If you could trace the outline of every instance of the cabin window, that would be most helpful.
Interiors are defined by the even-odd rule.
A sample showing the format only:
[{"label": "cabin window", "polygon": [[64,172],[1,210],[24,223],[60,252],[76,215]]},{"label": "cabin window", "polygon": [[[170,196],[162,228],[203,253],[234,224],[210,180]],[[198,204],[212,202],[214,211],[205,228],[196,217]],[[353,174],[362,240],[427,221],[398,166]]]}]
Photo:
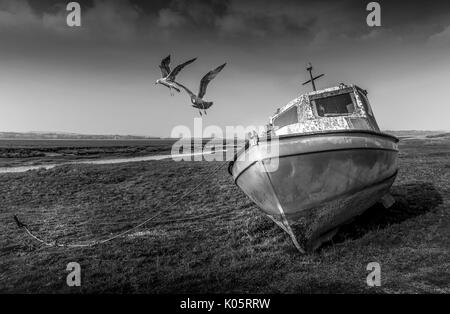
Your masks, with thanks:
[{"label": "cabin window", "polygon": [[318,116],[323,117],[334,116],[347,115],[351,114],[355,112],[355,107],[353,99],[350,93],[343,93],[345,94],[340,94],[332,96],[322,98],[318,98],[311,101],[315,107]]},{"label": "cabin window", "polygon": [[360,92],[358,92],[360,98],[364,108],[369,115],[372,116],[373,116],[373,114],[370,106],[368,102],[367,97]]},{"label": "cabin window", "polygon": [[366,96],[367,95],[365,95],[359,91],[358,90],[359,97],[363,105],[365,112],[366,110],[367,117],[371,125],[375,130],[379,131],[379,127],[376,121],[374,116],[370,105]]},{"label": "cabin window", "polygon": [[273,120],[273,123],[274,127],[280,128],[289,125],[298,123],[297,106],[293,106],[280,114]]}]

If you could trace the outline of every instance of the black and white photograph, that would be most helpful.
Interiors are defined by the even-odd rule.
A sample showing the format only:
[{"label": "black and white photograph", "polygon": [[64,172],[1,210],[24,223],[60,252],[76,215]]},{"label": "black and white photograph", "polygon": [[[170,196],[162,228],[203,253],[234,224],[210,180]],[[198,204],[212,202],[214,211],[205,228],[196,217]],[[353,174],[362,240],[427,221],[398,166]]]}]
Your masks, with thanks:
[{"label": "black and white photograph", "polygon": [[290,0],[0,0],[0,294],[164,295],[172,308],[182,311],[270,310],[277,306],[277,296],[297,297],[320,294],[450,294],[450,101],[450,1]]}]

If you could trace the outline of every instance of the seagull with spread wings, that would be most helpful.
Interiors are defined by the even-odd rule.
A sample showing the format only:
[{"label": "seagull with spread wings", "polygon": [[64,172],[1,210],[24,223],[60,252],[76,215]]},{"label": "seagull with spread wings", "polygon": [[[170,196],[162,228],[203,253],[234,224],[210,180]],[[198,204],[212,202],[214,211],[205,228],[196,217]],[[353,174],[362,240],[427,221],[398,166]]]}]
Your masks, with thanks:
[{"label": "seagull with spread wings", "polygon": [[169,55],[161,61],[161,63],[159,66],[161,70],[162,76],[163,77],[157,80],[156,79],[155,85],[158,84],[164,85],[170,89],[170,93],[173,97],[173,93],[172,90],[176,90],[178,93],[181,90],[177,88],[174,83],[176,76],[184,67],[193,62],[198,58],[194,58],[176,66],[172,71],[170,68],[170,55]]},{"label": "seagull with spread wings", "polygon": [[198,95],[196,95],[185,86],[175,81],[174,82],[176,85],[184,89],[189,95],[192,103],[192,107],[197,108],[202,117],[201,109],[206,116],[206,109],[210,108],[214,103],[203,100],[204,94],[205,96],[207,86],[211,80],[215,78],[218,73],[225,67],[226,63],[225,63],[215,69],[210,71],[202,78],[200,83]]}]

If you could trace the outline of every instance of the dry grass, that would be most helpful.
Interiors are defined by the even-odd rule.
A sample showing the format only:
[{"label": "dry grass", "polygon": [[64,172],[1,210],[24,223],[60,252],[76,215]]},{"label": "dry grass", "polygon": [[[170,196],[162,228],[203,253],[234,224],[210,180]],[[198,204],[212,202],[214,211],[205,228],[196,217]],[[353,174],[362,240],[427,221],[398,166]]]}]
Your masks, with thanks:
[{"label": "dry grass", "polygon": [[[367,293],[450,292],[450,210],[449,166],[450,143],[446,141],[411,140],[401,143],[400,172],[392,190],[397,203],[388,211],[376,205],[338,233],[330,244],[326,245],[315,254],[300,256],[284,233],[261,213],[233,183],[225,168],[205,182],[202,189],[185,199],[183,203],[167,211],[167,205],[202,180],[218,163],[157,161],[131,164],[64,166],[52,170],[0,175],[0,292],[63,293],[69,292],[182,293],[251,293],[317,293],[336,292]],[[46,248],[34,242],[16,227],[11,215],[16,213],[37,233],[48,239],[58,239],[62,242],[82,241],[107,236],[133,226],[145,217],[162,210],[166,212],[155,221],[132,235],[98,247],[74,249]],[[66,287],[66,264],[72,261],[80,262],[82,269],[82,285],[79,289]],[[370,288],[366,286],[366,264],[373,261],[381,263],[382,287]],[[184,219],[197,215],[207,215],[201,219]]]}]

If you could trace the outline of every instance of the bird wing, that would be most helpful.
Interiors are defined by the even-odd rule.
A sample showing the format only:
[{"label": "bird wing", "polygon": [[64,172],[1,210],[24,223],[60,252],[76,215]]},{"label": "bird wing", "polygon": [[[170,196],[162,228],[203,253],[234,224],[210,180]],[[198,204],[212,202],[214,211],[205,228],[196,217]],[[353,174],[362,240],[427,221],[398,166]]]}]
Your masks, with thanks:
[{"label": "bird wing", "polygon": [[190,95],[188,96],[195,97],[195,94],[186,87],[180,83],[179,83],[175,81],[173,83],[182,88]]},{"label": "bird wing", "polygon": [[183,63],[178,65],[172,70],[168,76],[168,80],[170,81],[174,81],[177,74],[187,65],[195,61],[198,58],[193,58]]},{"label": "bird wing", "polygon": [[220,66],[213,70],[212,70],[205,75],[201,80],[199,90],[198,97],[201,98],[205,95],[207,86],[211,80],[215,78],[218,73],[225,67],[226,63],[225,63]]},{"label": "bird wing", "polygon": [[201,106],[203,110],[204,109],[209,109],[213,104],[213,102],[203,102]]},{"label": "bird wing", "polygon": [[167,56],[167,57],[162,60],[160,65],[159,66],[161,70],[162,76],[163,77],[164,77],[168,76],[171,71],[170,68],[170,55]]}]

